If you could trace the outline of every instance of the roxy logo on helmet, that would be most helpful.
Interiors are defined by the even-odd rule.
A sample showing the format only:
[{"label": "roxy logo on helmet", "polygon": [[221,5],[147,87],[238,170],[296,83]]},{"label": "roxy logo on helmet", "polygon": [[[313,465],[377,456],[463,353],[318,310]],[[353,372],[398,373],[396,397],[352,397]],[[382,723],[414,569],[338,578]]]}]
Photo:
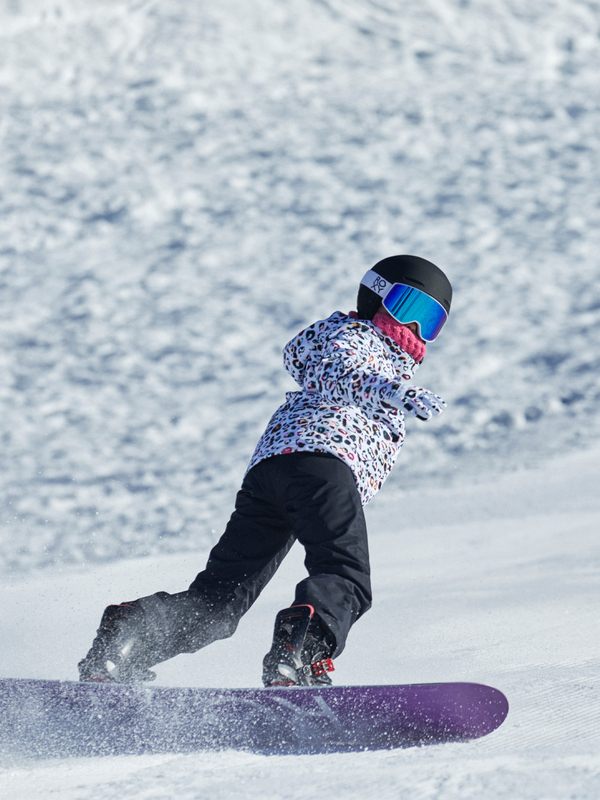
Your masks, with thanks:
[{"label": "roxy logo on helmet", "polygon": [[388,282],[380,276],[376,276],[371,287],[370,288],[379,295],[387,286]]}]

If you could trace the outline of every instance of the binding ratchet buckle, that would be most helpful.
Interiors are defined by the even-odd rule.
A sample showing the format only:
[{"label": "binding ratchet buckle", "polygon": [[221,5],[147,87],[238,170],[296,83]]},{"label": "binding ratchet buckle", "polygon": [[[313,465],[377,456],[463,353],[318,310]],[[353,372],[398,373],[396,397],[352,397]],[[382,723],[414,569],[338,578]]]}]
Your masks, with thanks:
[{"label": "binding ratchet buckle", "polygon": [[312,673],[316,676],[324,675],[328,672],[334,671],[335,669],[332,659],[328,658],[319,662],[317,662],[311,665],[311,669]]}]

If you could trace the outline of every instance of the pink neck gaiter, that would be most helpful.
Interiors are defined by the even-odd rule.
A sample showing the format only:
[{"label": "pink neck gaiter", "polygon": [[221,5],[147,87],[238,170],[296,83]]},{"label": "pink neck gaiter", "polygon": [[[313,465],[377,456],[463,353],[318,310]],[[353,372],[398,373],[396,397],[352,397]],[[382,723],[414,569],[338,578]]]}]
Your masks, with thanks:
[{"label": "pink neck gaiter", "polygon": [[[418,362],[422,361],[426,353],[426,346],[411,330],[388,315],[381,313],[377,313],[373,318],[372,322],[387,336],[391,339]],[[348,315],[357,320],[358,317],[356,311],[351,311]]]}]

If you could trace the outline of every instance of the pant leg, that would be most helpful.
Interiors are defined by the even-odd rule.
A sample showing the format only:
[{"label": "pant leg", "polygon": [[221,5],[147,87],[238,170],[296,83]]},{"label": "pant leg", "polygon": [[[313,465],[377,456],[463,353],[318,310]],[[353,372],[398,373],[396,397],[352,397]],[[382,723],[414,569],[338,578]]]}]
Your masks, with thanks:
[{"label": "pant leg", "polygon": [[293,532],[306,551],[305,565],[310,575],[296,587],[295,604],[310,604],[336,639],[335,657],[343,651],[348,633],[355,621],[371,607],[370,567],[366,524],[361,500],[352,472],[346,464],[333,455],[317,453],[301,453],[291,466],[285,498],[287,516],[292,524]]},{"label": "pant leg", "polygon": [[248,474],[236,499],[236,507],[222,537],[211,551],[205,570],[197,575],[188,590],[202,596],[213,614],[227,630],[226,636],[231,636],[237,627],[239,620],[249,609],[273,576],[295,541],[291,526],[273,498],[274,492],[268,481],[264,480],[265,469],[262,461]]},{"label": "pant leg", "polygon": [[261,462],[248,473],[236,502],[236,508],[223,536],[211,552],[206,569],[191,584],[189,592],[196,594],[207,608],[201,646],[234,633],[241,618],[252,605],[280,565],[297,537],[306,550],[305,563],[309,576],[296,587],[294,604],[310,604],[336,640],[335,656],[343,651],[350,626],[371,607],[370,568],[366,525],[360,496],[351,469],[336,456],[326,453],[297,452],[273,457]]},{"label": "pant leg", "polygon": [[182,653],[192,653],[217,640],[232,636],[240,620],[272,577],[295,541],[291,526],[275,503],[270,498],[274,491],[261,479],[262,461],[248,473],[237,496],[235,509],[223,535],[211,552],[205,570],[198,574],[187,591],[174,594],[160,592],[133,602],[143,608],[146,624],[146,644],[148,667]]}]

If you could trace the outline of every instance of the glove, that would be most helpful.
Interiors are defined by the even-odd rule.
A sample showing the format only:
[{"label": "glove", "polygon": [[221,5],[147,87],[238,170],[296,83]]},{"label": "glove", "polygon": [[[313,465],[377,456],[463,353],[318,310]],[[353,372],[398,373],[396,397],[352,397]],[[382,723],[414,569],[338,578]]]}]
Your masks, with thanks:
[{"label": "glove", "polygon": [[438,396],[426,389],[407,384],[398,389],[388,400],[390,405],[416,417],[421,420],[426,421],[432,417],[440,414],[446,406],[446,403]]}]

